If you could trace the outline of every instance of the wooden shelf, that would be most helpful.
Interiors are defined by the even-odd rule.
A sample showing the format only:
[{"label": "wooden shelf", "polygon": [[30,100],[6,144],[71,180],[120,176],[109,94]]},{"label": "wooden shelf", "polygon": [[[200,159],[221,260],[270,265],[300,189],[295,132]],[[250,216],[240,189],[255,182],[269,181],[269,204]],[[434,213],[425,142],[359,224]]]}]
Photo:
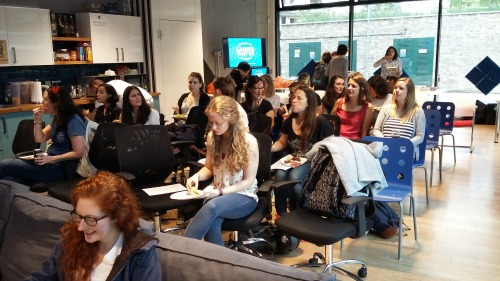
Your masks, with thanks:
[{"label": "wooden shelf", "polygon": [[65,41],[82,42],[91,42],[91,38],[85,37],[52,37],[52,41]]},{"label": "wooden shelf", "polygon": [[54,65],[79,65],[88,64],[92,64],[92,62],[82,61],[56,61],[55,60]]}]

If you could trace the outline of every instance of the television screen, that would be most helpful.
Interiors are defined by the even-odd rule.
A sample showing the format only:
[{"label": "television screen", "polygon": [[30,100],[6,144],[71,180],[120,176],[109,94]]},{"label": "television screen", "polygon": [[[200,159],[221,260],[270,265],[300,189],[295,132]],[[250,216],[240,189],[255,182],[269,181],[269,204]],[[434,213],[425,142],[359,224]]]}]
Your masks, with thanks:
[{"label": "television screen", "polygon": [[269,67],[256,67],[251,69],[251,76],[255,76],[254,75],[261,77],[260,76],[267,74],[269,74]]},{"label": "television screen", "polygon": [[265,38],[223,38],[224,66],[226,68],[236,68],[240,62],[245,61],[249,63],[251,67],[261,67],[266,65],[266,53]]}]

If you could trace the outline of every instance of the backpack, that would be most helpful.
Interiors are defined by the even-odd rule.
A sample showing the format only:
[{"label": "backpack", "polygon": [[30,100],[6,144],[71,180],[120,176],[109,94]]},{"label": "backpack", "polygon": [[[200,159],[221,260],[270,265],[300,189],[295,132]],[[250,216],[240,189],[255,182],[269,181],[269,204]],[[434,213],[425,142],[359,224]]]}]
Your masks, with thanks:
[{"label": "backpack", "polygon": [[322,61],[318,63],[317,63],[316,67],[315,67],[313,75],[311,79],[314,86],[315,90],[322,90],[326,89],[327,83],[326,70],[328,66],[328,64],[327,64]]},{"label": "backpack", "polygon": [[400,219],[397,213],[385,202],[375,201],[375,212],[371,219],[373,222],[373,226],[370,232],[374,233],[384,239],[389,239],[393,237],[397,232],[399,227],[399,223]]},{"label": "backpack", "polygon": [[301,206],[305,206],[307,210],[324,216],[331,217],[351,219],[355,217],[356,206],[342,203],[342,200],[348,197],[345,189],[341,181],[336,167],[329,151],[324,148],[319,148],[317,155],[312,161],[310,170],[303,185]]}]

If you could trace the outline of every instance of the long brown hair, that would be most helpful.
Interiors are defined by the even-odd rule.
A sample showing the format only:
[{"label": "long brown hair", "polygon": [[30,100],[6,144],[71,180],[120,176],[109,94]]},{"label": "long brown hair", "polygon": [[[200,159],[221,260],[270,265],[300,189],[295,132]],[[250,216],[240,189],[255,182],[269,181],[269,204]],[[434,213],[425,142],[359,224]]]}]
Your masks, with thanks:
[{"label": "long brown hair", "polygon": [[333,107],[338,99],[344,96],[345,88],[345,86],[343,92],[341,93],[336,93],[335,90],[334,86],[337,79],[341,79],[344,80],[344,78],[338,75],[333,75],[331,79],[329,81],[325,91],[325,96],[324,96],[327,105]]},{"label": "long brown hair", "polygon": [[[401,118],[401,123],[405,123],[412,119],[416,111],[418,110],[419,106],[416,101],[415,88],[413,81],[409,78],[400,78],[396,81],[394,87],[399,82],[404,82],[406,86],[407,90],[407,95],[404,102],[403,107],[403,115]],[[393,106],[390,113],[391,117],[395,118],[399,118],[397,115],[397,102],[394,94],[393,97]]]},{"label": "long brown hair", "polygon": [[[125,179],[106,171],[99,171],[95,176],[84,179],[76,186],[72,193],[72,204],[75,208],[80,198],[92,199],[96,202],[101,210],[113,220],[115,220],[117,228],[126,235],[136,230],[139,226],[140,209],[135,196]],[[85,241],[84,233],[78,230],[78,224],[71,219],[61,229],[63,249],[61,259],[66,280],[89,280],[93,265],[95,264],[99,247],[99,242],[90,244]]]},{"label": "long brown hair", "polygon": [[[144,96],[140,90],[137,86],[128,86],[124,91],[123,98],[121,118],[121,122],[127,124],[131,125],[140,124],[145,124],[148,120],[152,110],[145,100]],[[134,89],[138,91],[141,97],[142,102],[140,108],[139,106],[138,112],[136,117],[136,121],[134,121],[133,112],[133,108],[130,102],[129,98],[131,93]]]},{"label": "long brown hair", "polygon": [[[231,173],[246,169],[249,163],[249,143],[247,142],[245,137],[246,131],[239,116],[238,109],[236,102],[233,98],[226,96],[218,96],[211,100],[205,111],[207,115],[211,113],[218,113],[224,120],[229,122],[229,141],[230,145],[227,154],[227,166]],[[216,136],[210,131],[211,137],[207,143],[207,150],[210,151],[213,156],[213,163],[215,167],[219,166],[222,160],[222,136]]]},{"label": "long brown hair", "polygon": [[[306,95],[308,105],[305,110],[305,116],[304,120],[300,129],[301,134],[300,139],[300,147],[301,151],[306,151],[312,134],[314,131],[317,122],[316,119],[316,106],[317,108],[316,93],[313,89],[304,85],[302,85],[297,88],[297,90],[302,90]],[[290,118],[296,118],[299,114],[291,112]]]},{"label": "long brown hair", "polygon": [[[359,92],[358,99],[358,103],[359,105],[363,105],[371,101],[370,94],[367,81],[366,80],[362,74],[358,72],[356,72],[349,76],[348,80],[354,80],[358,85],[360,89]],[[349,101],[349,97],[347,94],[345,98],[346,102]]]}]

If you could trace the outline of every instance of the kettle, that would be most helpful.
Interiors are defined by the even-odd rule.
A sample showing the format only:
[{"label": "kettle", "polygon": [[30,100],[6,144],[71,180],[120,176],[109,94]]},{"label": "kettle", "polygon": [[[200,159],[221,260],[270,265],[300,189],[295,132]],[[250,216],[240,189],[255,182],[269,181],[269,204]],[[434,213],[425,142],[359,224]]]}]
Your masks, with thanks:
[{"label": "kettle", "polygon": [[37,81],[36,82],[32,82],[33,87],[31,93],[31,103],[34,103],[39,104],[43,102],[43,92],[41,82]]}]

